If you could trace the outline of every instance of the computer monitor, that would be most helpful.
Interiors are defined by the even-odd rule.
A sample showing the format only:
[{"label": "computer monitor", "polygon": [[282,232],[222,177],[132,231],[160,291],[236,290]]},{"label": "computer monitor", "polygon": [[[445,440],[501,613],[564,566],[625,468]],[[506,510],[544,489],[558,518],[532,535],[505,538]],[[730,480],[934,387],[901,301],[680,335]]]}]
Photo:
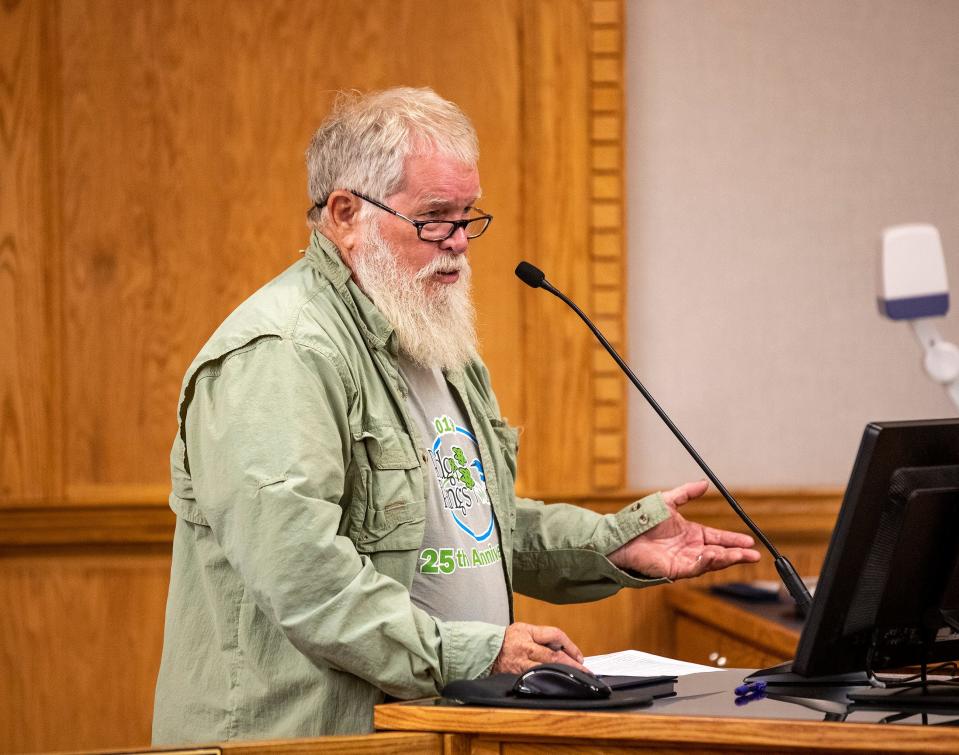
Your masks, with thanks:
[{"label": "computer monitor", "polygon": [[868,672],[959,659],[959,419],[870,423],[866,427],[791,670],[800,677],[822,677],[850,672]]}]

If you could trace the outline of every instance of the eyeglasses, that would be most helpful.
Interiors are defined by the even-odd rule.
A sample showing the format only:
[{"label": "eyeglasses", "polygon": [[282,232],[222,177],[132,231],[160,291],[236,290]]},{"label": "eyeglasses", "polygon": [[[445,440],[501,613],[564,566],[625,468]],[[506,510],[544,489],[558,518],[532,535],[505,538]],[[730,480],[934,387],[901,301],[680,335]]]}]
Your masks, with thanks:
[{"label": "eyeglasses", "polygon": [[[494,216],[486,214],[458,220],[442,220],[432,221],[414,220],[398,212],[386,205],[359,192],[348,190],[355,196],[381,209],[406,221],[414,226],[420,239],[429,242],[441,242],[451,237],[458,229],[463,228],[468,239],[473,239],[482,235],[487,229]],[[477,212],[483,212],[477,208]]]}]

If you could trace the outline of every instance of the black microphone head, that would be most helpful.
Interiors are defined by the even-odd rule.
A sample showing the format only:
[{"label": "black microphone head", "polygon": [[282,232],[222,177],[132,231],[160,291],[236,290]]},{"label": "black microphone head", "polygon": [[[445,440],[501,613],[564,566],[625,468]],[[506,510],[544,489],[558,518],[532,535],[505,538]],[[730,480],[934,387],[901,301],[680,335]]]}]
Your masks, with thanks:
[{"label": "black microphone head", "polygon": [[521,261],[517,266],[514,273],[525,283],[530,287],[537,288],[541,286],[545,280],[545,274],[543,271],[526,261]]}]

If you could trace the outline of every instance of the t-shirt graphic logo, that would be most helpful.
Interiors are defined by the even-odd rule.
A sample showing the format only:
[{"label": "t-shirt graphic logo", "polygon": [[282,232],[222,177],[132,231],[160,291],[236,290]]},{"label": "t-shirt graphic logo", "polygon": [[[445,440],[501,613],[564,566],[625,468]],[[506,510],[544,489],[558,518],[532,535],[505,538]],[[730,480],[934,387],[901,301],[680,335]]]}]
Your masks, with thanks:
[{"label": "t-shirt graphic logo", "polygon": [[493,513],[485,483],[485,475],[482,464],[478,457],[476,437],[469,430],[456,424],[448,415],[434,418],[433,424],[437,434],[431,448],[434,471],[438,481],[444,509],[458,526],[478,542],[486,541],[493,532]]}]

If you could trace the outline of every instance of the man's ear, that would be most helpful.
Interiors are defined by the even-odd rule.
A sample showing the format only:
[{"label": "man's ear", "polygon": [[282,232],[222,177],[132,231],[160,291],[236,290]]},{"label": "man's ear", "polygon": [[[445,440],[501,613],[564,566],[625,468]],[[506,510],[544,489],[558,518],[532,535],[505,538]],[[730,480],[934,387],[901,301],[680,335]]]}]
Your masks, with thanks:
[{"label": "man's ear", "polygon": [[328,197],[326,205],[327,209],[327,217],[324,230],[339,249],[341,253],[349,257],[353,251],[361,243],[361,222],[359,216],[362,203],[360,199],[348,191],[340,190],[334,190]]}]

